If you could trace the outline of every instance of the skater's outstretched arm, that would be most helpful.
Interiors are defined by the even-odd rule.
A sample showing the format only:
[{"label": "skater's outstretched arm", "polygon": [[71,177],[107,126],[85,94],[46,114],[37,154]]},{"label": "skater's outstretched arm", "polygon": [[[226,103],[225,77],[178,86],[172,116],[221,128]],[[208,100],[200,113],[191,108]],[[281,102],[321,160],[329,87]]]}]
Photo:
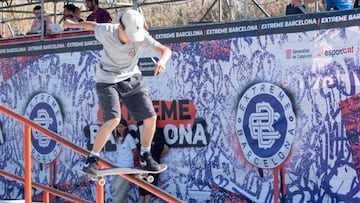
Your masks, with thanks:
[{"label": "skater's outstretched arm", "polygon": [[63,24],[64,28],[82,28],[86,30],[89,30],[94,31],[95,27],[97,24],[96,22],[92,21],[87,21],[79,22],[77,23],[70,20],[66,19]]}]

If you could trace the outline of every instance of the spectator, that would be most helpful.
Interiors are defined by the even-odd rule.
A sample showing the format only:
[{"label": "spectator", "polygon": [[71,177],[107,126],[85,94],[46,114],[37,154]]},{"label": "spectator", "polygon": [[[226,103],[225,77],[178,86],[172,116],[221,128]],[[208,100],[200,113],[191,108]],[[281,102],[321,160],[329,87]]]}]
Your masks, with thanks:
[{"label": "spectator", "polygon": [[[153,157],[156,162],[160,163],[160,159],[165,156],[169,152],[169,148],[166,142],[163,134],[160,130],[156,129],[154,137],[151,146],[151,153]],[[152,198],[153,194],[144,189],[140,187],[139,188],[139,195],[140,203],[150,203]],[[154,176],[154,181],[151,183],[156,186],[158,185],[159,174],[152,174],[153,178]],[[142,129],[142,124],[141,122],[137,125],[139,125],[139,131],[143,130]]]},{"label": "spectator", "polygon": [[92,13],[87,17],[86,21],[94,21],[98,23],[111,23],[112,21],[112,19],[108,11],[99,7],[99,1],[97,0],[86,0],[86,6]]},{"label": "spectator", "polygon": [[[123,119],[121,119],[120,122],[116,128],[116,135],[115,139],[116,143],[116,152],[117,154],[115,162],[118,167],[134,167],[134,164],[139,158],[134,138],[129,134],[127,122]],[[129,188],[130,184],[127,180],[120,176],[114,176],[112,187],[112,203],[127,203],[128,195]]]},{"label": "spectator", "polygon": [[306,7],[304,5],[302,6],[297,7],[291,4],[291,0],[290,1],[288,0],[288,5],[287,5],[285,14],[288,15],[298,14],[302,14],[306,13]]},{"label": "spectator", "polygon": [[353,8],[354,7],[355,8],[359,8],[360,7],[359,0],[355,0]]},{"label": "spectator", "polygon": [[81,11],[79,7],[75,7],[75,14],[74,12],[75,18],[76,18],[78,22],[83,22],[84,21],[81,17]]},{"label": "spectator", "polygon": [[[326,9],[327,11],[334,10],[347,10],[352,9],[352,0],[326,0]],[[319,0],[292,0],[292,5],[297,6],[295,7],[303,6],[317,1]]]},{"label": "spectator", "polygon": [[[75,23],[79,22],[78,21],[76,17],[75,16],[76,6],[72,4],[66,4],[64,7],[64,12],[63,17],[60,21],[60,23],[64,20],[66,19],[71,21]],[[79,28],[65,28],[64,31],[79,30]]]},{"label": "spectator", "polygon": [[75,18],[75,14],[76,6],[72,4],[68,4],[64,5],[64,8],[63,19],[68,19],[74,22],[78,22],[79,21]]},{"label": "spectator", "polygon": [[[29,32],[26,34],[37,34],[41,33],[42,29],[41,28],[42,21],[41,23],[41,6],[36,6],[33,8],[33,12],[35,16],[35,18],[32,22],[31,28]],[[44,22],[45,28],[47,33],[51,32],[50,26],[48,25],[52,24],[52,22],[49,16],[45,16],[44,14]]]}]

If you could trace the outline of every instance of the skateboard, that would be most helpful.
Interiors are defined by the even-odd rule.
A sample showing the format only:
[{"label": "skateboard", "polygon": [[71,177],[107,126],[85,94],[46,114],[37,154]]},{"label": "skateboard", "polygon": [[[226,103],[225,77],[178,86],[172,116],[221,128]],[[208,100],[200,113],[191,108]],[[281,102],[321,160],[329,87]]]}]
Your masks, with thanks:
[{"label": "skateboard", "polygon": [[92,181],[98,182],[100,185],[104,185],[105,181],[104,177],[106,176],[124,174],[128,174],[137,176],[142,179],[146,180],[147,182],[152,183],[154,180],[154,176],[153,178],[152,174],[158,174],[166,170],[168,165],[164,164],[160,164],[161,169],[158,171],[150,171],[140,167],[132,167],[120,168],[122,167],[110,168],[100,169],[94,174],[90,174],[85,172],[81,170],[81,172],[85,173],[89,175],[90,175]]}]

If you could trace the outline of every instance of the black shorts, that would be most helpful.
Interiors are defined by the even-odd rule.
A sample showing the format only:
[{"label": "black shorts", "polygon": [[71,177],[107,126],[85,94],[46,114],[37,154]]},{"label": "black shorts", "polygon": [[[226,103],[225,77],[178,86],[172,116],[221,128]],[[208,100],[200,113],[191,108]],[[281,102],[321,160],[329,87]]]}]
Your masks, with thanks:
[{"label": "black shorts", "polygon": [[151,98],[149,97],[147,88],[146,88],[141,74],[137,74],[123,81],[114,84],[100,83],[96,83],[96,90],[98,97],[99,103],[102,113],[103,121],[105,122],[111,119],[116,118],[121,118],[121,113],[120,98],[126,107],[129,113],[136,122],[142,121],[146,119],[156,115],[152,102]]}]

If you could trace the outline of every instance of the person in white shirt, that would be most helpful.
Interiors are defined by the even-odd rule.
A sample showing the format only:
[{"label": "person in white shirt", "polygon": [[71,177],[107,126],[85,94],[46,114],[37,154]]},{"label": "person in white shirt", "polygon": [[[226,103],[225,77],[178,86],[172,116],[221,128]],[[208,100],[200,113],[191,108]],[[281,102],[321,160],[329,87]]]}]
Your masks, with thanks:
[{"label": "person in white shirt", "polygon": [[[114,161],[117,167],[134,167],[135,162],[139,159],[135,141],[131,134],[130,134],[128,130],[128,126],[127,122],[122,118],[116,129],[116,135],[115,139],[116,143],[116,158]],[[114,176],[112,187],[112,203],[127,203],[128,198],[128,194],[130,182],[120,176]]]}]

